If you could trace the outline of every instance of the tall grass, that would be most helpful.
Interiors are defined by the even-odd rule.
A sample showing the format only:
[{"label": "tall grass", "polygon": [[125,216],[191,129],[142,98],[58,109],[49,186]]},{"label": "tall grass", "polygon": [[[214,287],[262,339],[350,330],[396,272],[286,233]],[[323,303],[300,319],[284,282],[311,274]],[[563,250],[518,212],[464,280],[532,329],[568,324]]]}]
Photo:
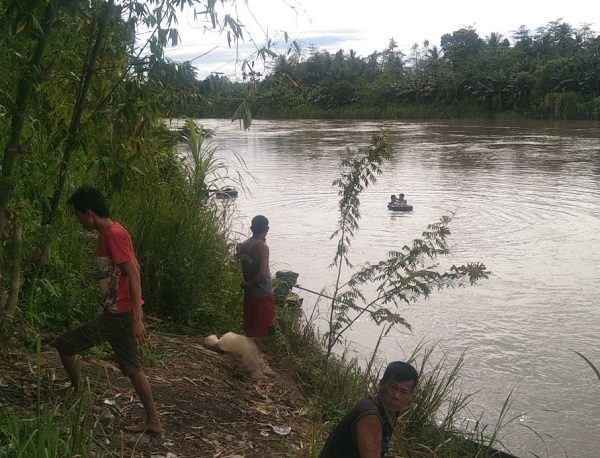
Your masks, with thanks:
[{"label": "tall grass", "polygon": [[[35,412],[19,413],[12,411],[3,411],[0,415],[0,457],[21,457],[25,458],[40,457],[75,457],[108,456],[108,451],[102,451],[102,447],[94,441],[92,431],[96,420],[91,409],[91,396],[83,395],[77,399],[70,400],[70,406],[57,401],[40,403]],[[93,449],[97,449],[95,453],[91,453]]]},{"label": "tall grass", "polygon": [[[506,425],[515,421],[517,417],[509,417],[510,395],[506,399],[496,423],[490,427],[480,420],[474,421],[470,406],[472,394],[462,392],[461,381],[464,359],[462,355],[453,363],[446,354],[439,355],[437,344],[426,345],[422,342],[406,360],[416,366],[420,376],[420,381],[407,408],[399,419],[395,433],[392,452],[396,455],[408,457],[449,457],[466,458],[489,457],[496,448],[502,448],[501,431]],[[301,456],[317,457],[329,432],[346,413],[366,394],[376,392],[383,365],[375,362],[382,333],[374,351],[367,360],[362,361],[355,357],[350,357],[348,350],[327,358],[321,339],[312,319],[304,317],[298,318],[290,309],[278,309],[277,323],[280,333],[271,347],[293,367],[310,403],[313,423],[309,451]]]},{"label": "tall grass", "polygon": [[502,428],[516,419],[507,417],[510,404],[510,394],[506,399],[497,421],[491,428],[480,420],[473,421],[469,406],[473,393],[463,393],[460,384],[460,374],[464,364],[464,356],[460,356],[457,361],[451,364],[444,353],[434,361],[435,344],[428,347],[420,344],[408,360],[419,368],[420,382],[406,411],[400,419],[396,434],[395,446],[398,453],[413,457],[488,457],[495,447],[501,447],[500,434]]},{"label": "tall grass", "polygon": [[[230,330],[231,318],[241,316],[241,294],[237,274],[239,269],[232,254],[232,244],[228,239],[228,222],[226,214],[205,197],[204,192],[204,175],[211,172],[205,168],[216,167],[212,159],[205,158],[211,165],[204,163],[201,156],[202,152],[197,152],[200,156],[195,159],[202,170],[186,168],[178,157],[172,156],[167,157],[122,191],[113,199],[115,214],[122,215],[132,236],[141,268],[144,296],[147,303],[147,309],[164,319],[178,324],[212,332]],[[195,141],[190,147],[202,147],[195,136]]]},{"label": "tall grass", "polygon": [[73,457],[110,456],[109,452],[104,446],[94,440],[92,432],[99,420],[92,410],[93,394],[88,383],[76,397],[74,391],[67,391],[64,397],[48,398],[46,390],[48,385],[52,388],[52,381],[44,378],[41,368],[41,347],[38,339],[36,372],[37,376],[37,397],[35,409],[31,411],[1,409],[0,414],[0,457],[13,458],[54,457],[69,458]]},{"label": "tall grass", "polygon": [[149,308],[165,319],[171,319],[178,323],[193,326],[197,323],[204,323],[210,326],[217,325],[235,311],[230,308],[239,301],[239,284],[233,277],[234,267],[229,255],[229,248],[220,229],[216,214],[209,209],[190,206],[186,198],[173,189],[156,190],[136,203],[139,213],[132,225],[137,254],[142,269],[145,298]]}]

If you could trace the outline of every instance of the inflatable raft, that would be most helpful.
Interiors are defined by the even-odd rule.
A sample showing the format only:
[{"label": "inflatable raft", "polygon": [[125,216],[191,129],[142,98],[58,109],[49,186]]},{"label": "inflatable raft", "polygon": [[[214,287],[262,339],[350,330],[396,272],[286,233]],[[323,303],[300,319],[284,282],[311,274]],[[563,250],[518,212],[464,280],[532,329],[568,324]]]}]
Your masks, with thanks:
[{"label": "inflatable raft", "polygon": [[394,211],[402,211],[404,212],[413,210],[413,206],[408,204],[391,204],[391,203],[387,205],[388,209]]}]

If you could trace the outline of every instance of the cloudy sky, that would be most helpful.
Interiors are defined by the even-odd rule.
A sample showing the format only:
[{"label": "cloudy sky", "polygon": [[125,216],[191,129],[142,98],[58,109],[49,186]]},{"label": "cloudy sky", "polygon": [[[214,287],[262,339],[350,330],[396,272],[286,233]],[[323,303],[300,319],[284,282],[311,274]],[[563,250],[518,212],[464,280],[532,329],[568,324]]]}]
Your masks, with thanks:
[{"label": "cloudy sky", "polygon": [[[284,31],[304,48],[313,45],[319,49],[333,52],[354,50],[360,56],[366,57],[373,52],[385,50],[391,37],[397,42],[399,49],[408,55],[413,44],[428,40],[431,45],[439,45],[442,35],[471,25],[483,39],[494,31],[510,39],[513,31],[524,25],[532,32],[560,18],[576,29],[587,23],[595,31],[600,31],[600,3],[575,0],[506,0],[493,2],[482,0],[428,1],[370,0],[365,3],[349,0],[245,0],[237,0],[237,10],[219,10],[238,16],[246,28],[245,41],[238,46],[229,48],[225,34],[203,32],[202,25],[194,24],[191,14],[184,12],[179,17],[179,29],[183,43],[167,52],[167,56],[176,61],[192,60],[198,71],[198,77],[203,78],[214,71],[233,77],[236,73],[235,59],[248,57],[264,44],[266,35],[273,40],[282,39]],[[287,49],[283,40],[277,48],[282,54]],[[264,71],[263,65],[257,62],[256,71]]]}]

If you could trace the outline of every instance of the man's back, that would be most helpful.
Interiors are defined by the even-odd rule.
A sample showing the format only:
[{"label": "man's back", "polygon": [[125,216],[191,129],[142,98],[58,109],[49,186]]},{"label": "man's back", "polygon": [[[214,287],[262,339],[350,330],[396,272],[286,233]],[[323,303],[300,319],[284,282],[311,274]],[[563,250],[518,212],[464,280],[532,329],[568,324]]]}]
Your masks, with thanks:
[{"label": "man's back", "polygon": [[249,281],[258,276],[261,270],[265,273],[260,278],[257,283],[244,289],[244,294],[248,296],[253,296],[262,297],[272,295],[272,284],[270,274],[268,270],[268,265],[262,267],[262,263],[268,264],[268,259],[262,259],[260,250],[266,247],[266,241],[251,238],[241,243],[238,247],[238,255],[243,275],[245,281]]}]

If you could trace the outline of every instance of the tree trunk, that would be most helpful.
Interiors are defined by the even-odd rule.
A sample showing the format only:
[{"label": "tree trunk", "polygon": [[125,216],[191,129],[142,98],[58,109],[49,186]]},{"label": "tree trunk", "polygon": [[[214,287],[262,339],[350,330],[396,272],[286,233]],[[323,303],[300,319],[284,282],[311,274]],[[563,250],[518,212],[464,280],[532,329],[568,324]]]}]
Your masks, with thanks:
[{"label": "tree trunk", "polygon": [[[13,170],[19,153],[23,147],[21,143],[21,138],[33,89],[41,77],[40,67],[49,38],[55,15],[55,5],[53,1],[48,1],[41,20],[41,27],[37,32],[37,43],[30,61],[22,70],[18,84],[14,110],[12,114],[8,139],[4,151],[0,180],[0,262],[4,262],[4,245],[1,240],[3,240],[8,218],[7,210],[12,192],[14,179]],[[12,272],[9,291],[2,291],[0,314],[0,331],[4,332],[12,321],[18,300],[21,269],[21,225],[15,218],[15,226],[13,234],[15,244],[12,262]],[[0,277],[1,283],[4,277]]]},{"label": "tree trunk", "polygon": [[4,335],[11,324],[12,324],[17,306],[20,288],[21,266],[22,240],[22,231],[20,222],[18,216],[14,218],[13,239],[12,270],[10,288],[5,306],[0,323],[0,328]]},{"label": "tree trunk", "polygon": [[[58,179],[54,189],[53,196],[49,208],[45,209],[42,220],[42,226],[50,225],[58,213],[60,201],[64,188],[69,170],[70,161],[79,143],[79,134],[82,116],[86,107],[86,100],[91,80],[95,73],[96,63],[100,49],[106,38],[108,29],[108,20],[115,3],[111,0],[105,6],[105,10],[98,14],[97,30],[93,45],[87,51],[82,68],[81,81],[78,89],[72,116],[67,135],[64,145]],[[31,289],[41,274],[44,265],[47,242],[41,242],[36,251],[40,255],[33,263],[30,277],[25,288],[27,296],[31,293]]]},{"label": "tree trunk", "polygon": [[[49,1],[46,6],[41,23],[41,28],[35,50],[29,64],[23,69],[18,86],[14,112],[11,119],[10,133],[5,148],[2,166],[0,185],[0,237],[4,232],[7,221],[7,209],[13,186],[13,170],[20,147],[20,141],[26,117],[28,105],[34,86],[40,79],[40,66],[49,37],[55,14],[55,7],[53,2]],[[0,259],[2,248],[0,243]]]},{"label": "tree trunk", "polygon": [[73,153],[77,147],[79,142],[78,137],[81,120],[86,104],[86,99],[92,77],[94,76],[96,63],[100,48],[105,40],[107,34],[108,18],[113,7],[113,1],[109,1],[105,6],[105,11],[99,14],[98,24],[98,28],[93,48],[88,50],[82,71],[82,77],[66,140],[57,184],[56,185],[50,207],[50,211],[42,223],[44,225],[51,224],[58,211],[59,204],[66,180],[70,161]]}]

